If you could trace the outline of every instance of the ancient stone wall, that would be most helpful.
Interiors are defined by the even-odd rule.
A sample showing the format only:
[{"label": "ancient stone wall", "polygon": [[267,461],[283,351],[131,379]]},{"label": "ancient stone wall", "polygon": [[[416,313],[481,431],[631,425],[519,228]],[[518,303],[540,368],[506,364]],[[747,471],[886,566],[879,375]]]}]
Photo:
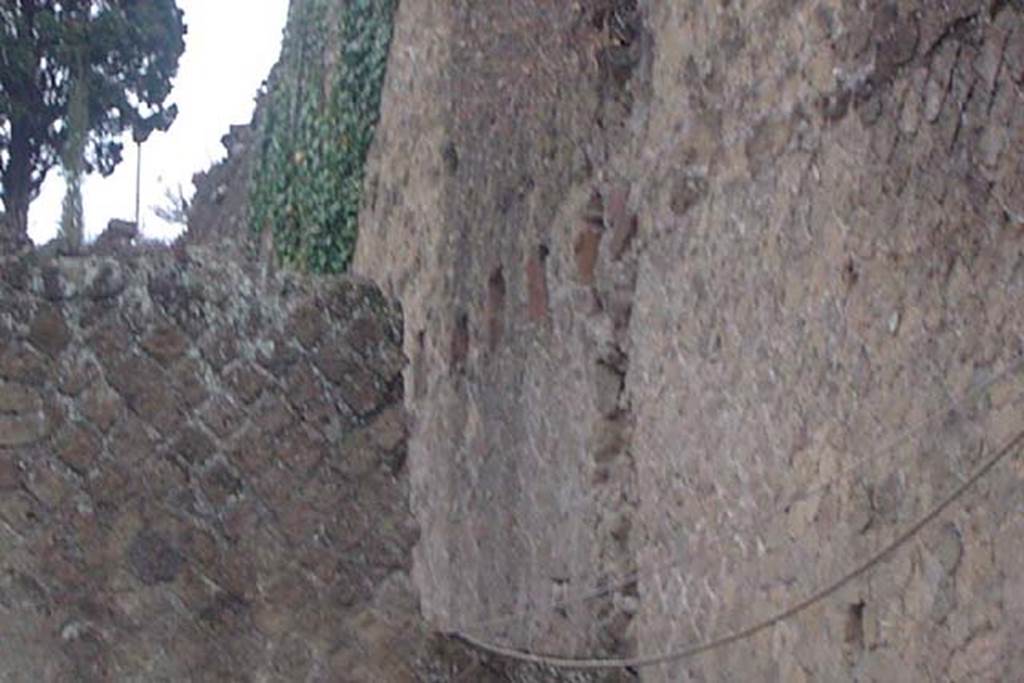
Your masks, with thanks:
[{"label": "ancient stone wall", "polygon": [[[741,630],[787,609],[886,548],[1021,429],[1024,337],[1024,19],[1019,2],[734,2],[587,0],[572,3],[418,0],[400,4],[380,126],[368,169],[355,268],[403,303],[404,318],[368,283],[271,276],[258,284],[216,252],[196,248],[119,258],[7,259],[0,266],[0,673],[3,680],[582,680],[481,659],[423,631],[455,631],[519,650],[580,657],[658,657]],[[1015,636],[1024,628],[1021,455],[1013,454],[906,545],[832,596],[754,636],[690,659],[594,675],[606,681],[1016,680],[1024,666]]]},{"label": "ancient stone wall", "polygon": [[[1024,230],[1021,220],[1024,174],[1024,15],[1018,2],[746,3],[720,11],[704,3],[651,2],[648,19],[656,34],[655,99],[643,148],[629,168],[644,250],[635,293],[632,372],[626,382],[636,418],[634,436],[644,533],[640,565],[673,567],[643,576],[638,634],[647,655],[718,636],[782,611],[848,572],[896,538],[1023,428]],[[1015,641],[1022,622],[1021,455],[1016,454],[881,568],[814,609],[737,646],[650,672],[648,680],[835,680],[1003,681],[1020,678],[1024,663]]]},{"label": "ancient stone wall", "polygon": [[0,679],[7,681],[413,681],[431,665],[417,620],[418,602],[409,582],[410,550],[419,533],[407,507],[400,312],[366,282],[282,277],[260,288],[217,252],[192,248],[112,257],[41,259],[34,255],[0,261]]},{"label": "ancient stone wall", "polygon": [[226,158],[206,170],[195,174],[192,180],[196,190],[189,207],[187,229],[179,239],[182,243],[215,246],[222,254],[240,262],[254,262],[260,255],[261,245],[258,238],[250,229],[248,208],[250,193],[250,179],[257,152],[258,137],[256,131],[264,105],[265,95],[261,95],[257,100],[256,110],[250,124],[232,126],[221,141],[226,151]]},{"label": "ancient stone wall", "polygon": [[[624,349],[635,260],[625,253],[635,228],[619,178],[593,176],[623,145],[644,106],[644,41],[635,4],[603,1],[579,3],[403,3],[399,9],[378,137],[368,170],[368,186],[354,268],[402,300],[406,313],[407,403],[417,422],[410,450],[413,507],[423,530],[415,567],[426,616],[441,629],[460,628],[569,653],[630,653],[634,647],[628,627],[636,604],[635,585],[617,589],[600,601],[577,603],[557,613],[533,614],[536,608],[594,583],[598,573],[625,573],[634,568],[630,526],[636,504],[633,461],[625,448],[630,426],[621,390],[628,361]],[[614,248],[613,264],[597,271],[598,249]],[[601,244],[606,228],[616,235]]]},{"label": "ancient stone wall", "polygon": [[[410,439],[413,507],[423,528],[413,573],[430,621],[508,647],[573,656],[662,655],[745,628],[798,602],[885,547],[1020,429],[1024,322],[1019,304],[1024,293],[1024,18],[1017,2],[593,1],[573,3],[483,3],[427,1],[401,4],[355,266],[404,302],[408,407],[417,418]],[[1016,680],[1024,668],[1014,635],[1022,627],[1021,466],[1018,454],[880,568],[814,608],[741,643],[693,659],[639,670],[645,681],[734,680]]]}]

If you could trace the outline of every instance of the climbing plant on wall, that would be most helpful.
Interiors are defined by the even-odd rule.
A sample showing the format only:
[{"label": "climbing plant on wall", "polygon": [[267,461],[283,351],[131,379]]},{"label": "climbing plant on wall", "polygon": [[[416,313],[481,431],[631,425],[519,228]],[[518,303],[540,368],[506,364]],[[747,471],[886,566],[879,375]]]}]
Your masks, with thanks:
[{"label": "climbing plant on wall", "polygon": [[379,114],[381,92],[391,38],[395,0],[308,0],[294,4],[283,44],[281,60],[272,79],[260,125],[261,145],[251,184],[251,229],[257,233],[271,229],[277,258],[291,267],[316,272],[340,272],[346,269],[354,251],[365,161]]}]

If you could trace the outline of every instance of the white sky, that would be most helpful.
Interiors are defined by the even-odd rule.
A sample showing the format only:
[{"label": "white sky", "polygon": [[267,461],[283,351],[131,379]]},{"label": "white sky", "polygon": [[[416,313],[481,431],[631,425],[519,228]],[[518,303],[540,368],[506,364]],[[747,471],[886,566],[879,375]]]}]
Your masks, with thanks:
[{"label": "white sky", "polygon": [[[152,213],[152,206],[165,204],[164,190],[181,186],[188,198],[195,192],[190,178],[226,155],[220,140],[231,124],[250,122],[256,92],[278,57],[289,0],[177,0],[187,23],[186,46],[168,103],[177,103],[179,111],[176,121],[166,133],[154,132],[142,148],[142,172],[141,223],[144,236],[168,239],[178,234],[182,227],[164,223]],[[123,160],[108,179],[93,173],[84,180],[83,191],[86,237],[91,239],[104,230],[110,218],[134,219],[137,151],[129,132],[124,138]],[[32,204],[29,216],[29,233],[35,244],[43,244],[56,234],[64,190],[59,167],[50,170],[38,199]]]}]

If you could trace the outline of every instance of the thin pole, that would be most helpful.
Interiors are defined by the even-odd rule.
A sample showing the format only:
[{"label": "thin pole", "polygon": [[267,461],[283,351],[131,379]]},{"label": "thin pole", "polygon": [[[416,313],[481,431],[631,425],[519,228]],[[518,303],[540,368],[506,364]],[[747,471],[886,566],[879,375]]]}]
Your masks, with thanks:
[{"label": "thin pole", "polygon": [[135,220],[136,231],[141,231],[140,218],[141,188],[141,153],[142,145],[141,141],[137,141],[137,161],[136,184]]}]

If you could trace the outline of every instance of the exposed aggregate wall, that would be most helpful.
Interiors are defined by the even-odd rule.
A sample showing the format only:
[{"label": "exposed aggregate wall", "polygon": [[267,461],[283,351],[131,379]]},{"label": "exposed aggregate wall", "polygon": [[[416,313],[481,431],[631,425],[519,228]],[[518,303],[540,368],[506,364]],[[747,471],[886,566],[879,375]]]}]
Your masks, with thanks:
[{"label": "exposed aggregate wall", "polygon": [[[1018,2],[605,1],[514,4],[422,1],[401,6],[355,266],[404,303],[407,404],[416,418],[410,438],[413,508],[422,527],[413,572],[428,620],[501,645],[571,656],[658,655],[737,630],[793,605],[885,546],[1022,427],[1024,254],[1024,17]],[[688,661],[636,671],[644,681],[759,680],[1017,680],[1024,670],[1016,637],[1023,625],[1021,459],[1017,454],[877,571],[807,612],[750,640]]]},{"label": "exposed aggregate wall", "polygon": [[33,254],[0,261],[0,679],[7,681],[414,681],[432,665],[409,578],[412,545],[419,532],[407,506],[400,311],[371,285],[350,279],[318,280],[283,275],[259,286],[218,251],[191,247],[105,257],[42,259]]}]

